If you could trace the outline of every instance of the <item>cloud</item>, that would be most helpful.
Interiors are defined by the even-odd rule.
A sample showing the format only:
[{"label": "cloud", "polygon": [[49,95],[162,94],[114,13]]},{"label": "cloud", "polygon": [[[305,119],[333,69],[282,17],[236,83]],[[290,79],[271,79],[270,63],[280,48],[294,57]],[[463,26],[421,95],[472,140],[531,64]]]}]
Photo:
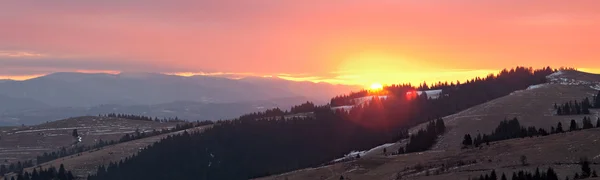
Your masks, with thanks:
[{"label": "cloud", "polygon": [[107,58],[60,55],[55,55],[26,51],[0,51],[0,75],[8,76],[11,75],[17,75],[21,76],[26,75],[33,75],[46,74],[56,72],[119,72],[126,71],[149,72],[182,71],[188,70],[190,69],[171,67],[159,64],[148,63],[147,61],[133,60],[129,59]]},{"label": "cloud", "polygon": [[[172,1],[152,0],[127,0],[84,1],[70,0],[35,1],[8,0],[0,5],[0,23],[4,28],[0,28],[0,73],[35,73],[84,70],[107,71],[194,72],[245,72],[261,75],[296,74],[291,78],[317,77],[337,82],[374,81],[380,78],[414,78],[409,74],[396,72],[419,72],[438,68],[497,69],[519,65],[530,66],[566,66],[587,67],[596,66],[600,53],[595,47],[600,46],[598,1],[496,0],[374,0],[189,0]],[[241,75],[224,73],[215,76],[239,77]],[[361,57],[361,52],[376,52]],[[337,70],[337,75],[327,74]]]},{"label": "cloud", "polygon": [[46,55],[38,53],[33,52],[21,51],[0,51],[0,58],[5,57],[11,58],[15,58],[26,57],[24,58],[31,57],[42,57]]}]

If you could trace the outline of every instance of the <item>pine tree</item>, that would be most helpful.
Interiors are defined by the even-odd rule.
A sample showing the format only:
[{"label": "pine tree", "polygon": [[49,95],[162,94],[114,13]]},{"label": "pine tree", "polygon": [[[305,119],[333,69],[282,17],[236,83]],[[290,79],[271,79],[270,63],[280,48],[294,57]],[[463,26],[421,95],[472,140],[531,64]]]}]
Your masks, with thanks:
[{"label": "pine tree", "polygon": [[473,142],[471,138],[470,134],[465,134],[463,141],[463,146],[469,146],[473,144]]},{"label": "pine tree", "polygon": [[63,164],[60,164],[59,170],[57,175],[58,179],[62,180],[66,180],[67,178],[67,176],[65,168]]},{"label": "pine tree", "polygon": [[563,128],[562,127],[562,123],[560,122],[558,122],[556,130],[556,133],[560,133],[564,132]]},{"label": "pine tree", "polygon": [[589,177],[591,174],[590,162],[586,159],[583,158],[580,160],[580,164],[582,172],[581,177],[584,178]]},{"label": "pine tree", "polygon": [[507,180],[506,175],[503,173],[501,177],[501,180]]},{"label": "pine tree", "polygon": [[73,137],[75,138],[79,137],[79,135],[77,129],[73,129],[72,134]]},{"label": "pine tree", "polygon": [[600,116],[597,120],[596,127],[599,128],[600,128]]},{"label": "pine tree", "polygon": [[572,119],[570,123],[570,125],[569,130],[572,131],[578,130],[578,126],[575,120]]},{"label": "pine tree", "polygon": [[587,117],[584,117],[583,120],[583,127],[581,128],[586,129],[593,128],[594,126],[591,121],[591,118]]}]

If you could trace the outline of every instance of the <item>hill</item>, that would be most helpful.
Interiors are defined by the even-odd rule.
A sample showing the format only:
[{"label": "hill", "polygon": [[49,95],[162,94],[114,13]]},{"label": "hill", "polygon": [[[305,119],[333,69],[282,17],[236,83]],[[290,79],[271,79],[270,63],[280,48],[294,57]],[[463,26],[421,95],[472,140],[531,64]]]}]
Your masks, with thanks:
[{"label": "hill", "polygon": [[[67,119],[45,123],[33,126],[4,127],[0,127],[0,161],[6,165],[20,161],[35,160],[37,156],[47,153],[58,151],[62,148],[71,148],[77,146],[92,146],[97,144],[100,140],[105,141],[118,141],[126,134],[131,134],[137,131],[142,132],[150,132],[154,130],[171,129],[179,124],[170,122],[162,123],[151,121],[134,120],[115,118],[87,116]],[[72,136],[72,132],[76,129],[82,141],[76,144],[77,139]]]},{"label": "hill", "polygon": [[[457,113],[474,105],[484,103],[498,97],[505,96],[516,90],[523,90],[532,85],[548,82],[545,77],[553,73],[553,69],[547,68],[534,70],[530,68],[518,67],[514,69],[501,71],[498,75],[493,75],[483,78],[476,78],[463,83],[441,83],[433,87],[422,87],[418,88],[408,85],[395,85],[382,89],[387,93],[386,98],[372,98],[363,102],[363,97],[370,96],[370,92],[359,92],[333,98],[328,106],[315,106],[309,102],[295,107],[293,114],[310,114],[303,117],[288,117],[291,112],[284,112],[279,109],[270,109],[263,112],[251,113],[234,120],[219,122],[212,128],[202,133],[193,133],[174,136],[161,141],[140,152],[137,156],[122,162],[114,163],[89,179],[163,179],[167,178],[184,179],[245,179],[271,175],[308,167],[314,167],[325,164],[354,150],[366,150],[376,146],[408,138],[407,128],[439,117]],[[435,137],[426,132],[424,137],[419,137],[420,148],[428,146],[428,142],[435,142]],[[444,132],[444,120],[438,119],[432,129],[439,134]],[[433,89],[442,89],[434,99],[423,93],[417,95],[416,91],[428,91]],[[363,104],[354,106],[348,110],[330,110],[335,106],[354,104],[358,101]],[[158,156],[167,156],[167,158],[154,158]]]},{"label": "hill", "polygon": [[[144,138],[127,142],[106,146],[101,148],[88,151],[69,156],[40,164],[36,165],[35,168],[40,168],[58,167],[62,164],[66,167],[68,167],[75,177],[83,179],[88,175],[97,173],[98,167],[101,166],[107,166],[112,162],[117,162],[133,156],[142,149],[169,136],[183,133],[184,131],[193,132],[200,132],[212,126],[208,125],[178,131]],[[34,167],[25,168],[25,171],[31,172]]]},{"label": "hill", "polygon": [[[360,159],[321,167],[305,169],[279,175],[258,179],[339,179],[341,175],[348,179],[399,179],[398,177],[413,179],[463,179],[476,178],[483,174],[489,174],[492,170],[509,175],[518,170],[526,170],[533,172],[537,166],[541,169],[554,168],[562,180],[568,175],[572,180],[575,173],[580,171],[578,163],[580,158],[587,157],[592,163],[592,169],[599,170],[600,153],[597,141],[600,140],[599,128],[573,132],[555,134],[547,136],[492,142],[489,146],[485,145],[480,148],[461,149],[463,139],[465,134],[491,133],[501,121],[507,119],[518,118],[523,126],[533,126],[546,129],[554,128],[559,121],[567,127],[569,121],[574,120],[581,126],[583,117],[589,117],[595,122],[600,113],[597,109],[593,109],[589,115],[579,115],[557,116],[553,107],[554,103],[561,103],[591,97],[597,93],[600,82],[600,75],[573,71],[561,71],[548,76],[548,83],[533,86],[473,107],[452,115],[443,118],[447,129],[446,133],[438,138],[437,142],[429,151],[387,156],[383,155],[383,146],[369,151]],[[386,145],[388,152],[393,152],[406,145],[407,141],[403,141]],[[426,123],[410,128],[409,132],[413,134],[425,127]],[[529,165],[523,167],[520,163],[520,156],[526,156]]]}]

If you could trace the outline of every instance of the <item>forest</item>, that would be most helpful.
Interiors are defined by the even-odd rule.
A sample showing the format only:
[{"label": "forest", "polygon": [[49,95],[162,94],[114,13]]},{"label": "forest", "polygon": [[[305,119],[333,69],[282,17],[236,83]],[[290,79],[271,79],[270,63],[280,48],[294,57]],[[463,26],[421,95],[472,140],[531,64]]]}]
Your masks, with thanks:
[{"label": "forest", "polygon": [[55,167],[51,167],[46,169],[38,168],[34,168],[31,173],[27,172],[18,172],[16,178],[11,176],[11,180],[74,180],[75,178],[71,172],[66,170],[63,164],[62,163],[57,171]]},{"label": "forest", "polygon": [[[333,98],[330,104],[322,106],[315,106],[310,111],[310,105],[298,106],[294,112],[313,112],[315,117],[297,118],[283,118],[288,112],[276,109],[244,115],[235,120],[221,121],[202,133],[192,133],[186,132],[180,135],[171,136],[141,151],[138,155],[119,162],[112,163],[107,167],[99,167],[98,175],[92,175],[88,179],[243,179],[266,176],[303,168],[318,166],[336,159],[353,150],[366,150],[381,144],[398,141],[407,137],[405,133],[407,128],[442,117],[508,94],[514,91],[524,89],[531,85],[545,83],[545,77],[555,71],[550,68],[535,70],[529,68],[519,67],[514,69],[501,71],[498,75],[491,75],[484,78],[476,78],[463,83],[440,83],[434,87],[443,90],[438,99],[429,98],[425,93],[415,96],[406,96],[410,92],[414,92],[420,89],[409,85],[395,85],[386,87],[380,92],[363,91]],[[331,107],[351,103],[355,98],[384,95],[388,98],[373,98],[363,105],[355,106],[348,111],[340,110],[332,111]],[[421,136],[430,139],[442,130],[428,130]],[[411,145],[410,149],[417,151],[427,149],[426,145]]]},{"label": "forest", "polygon": [[[462,142],[463,148],[467,148],[471,146],[477,147],[485,143],[487,146],[491,142],[517,138],[521,138],[539,136],[546,136],[552,134],[562,133],[566,132],[563,128],[562,123],[558,121],[556,128],[552,126],[549,132],[542,128],[537,129],[536,127],[532,126],[527,127],[521,126],[517,118],[513,118],[512,120],[504,120],[498,125],[494,131],[489,134],[479,134],[475,137],[473,137],[469,134],[465,134]],[[573,118],[570,122],[569,131],[576,131],[586,129],[594,128],[591,118],[586,116],[582,120],[582,124],[581,128]],[[596,128],[600,128],[600,118],[598,118],[596,122]]]}]

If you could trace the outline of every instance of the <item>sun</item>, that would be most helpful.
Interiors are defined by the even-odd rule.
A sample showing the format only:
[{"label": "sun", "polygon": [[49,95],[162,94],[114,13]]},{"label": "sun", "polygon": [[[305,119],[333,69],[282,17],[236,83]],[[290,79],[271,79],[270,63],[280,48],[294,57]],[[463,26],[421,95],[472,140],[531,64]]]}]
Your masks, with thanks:
[{"label": "sun", "polygon": [[378,91],[383,89],[383,85],[379,83],[372,83],[370,86],[370,90],[374,91]]}]

